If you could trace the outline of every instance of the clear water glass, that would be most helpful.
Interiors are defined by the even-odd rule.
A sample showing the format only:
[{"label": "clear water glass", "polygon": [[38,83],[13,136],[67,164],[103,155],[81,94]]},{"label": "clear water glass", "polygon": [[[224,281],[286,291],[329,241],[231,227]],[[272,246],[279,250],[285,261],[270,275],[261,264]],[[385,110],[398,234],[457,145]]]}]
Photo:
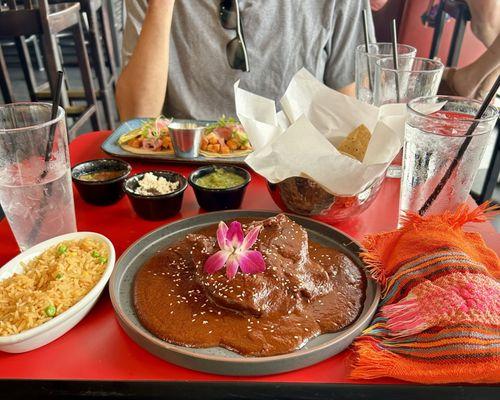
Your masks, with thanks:
[{"label": "clear water glass", "polygon": [[[376,60],[378,60],[392,55],[392,43],[387,43],[381,42],[369,44],[367,53],[365,44],[358,45],[355,51],[355,68],[356,98],[373,105],[373,86]],[[408,45],[398,44],[397,49],[400,56],[402,65],[410,63],[412,59],[416,57],[416,48]],[[372,86],[370,88],[370,83],[369,74],[371,78]]]},{"label": "clear water glass", "polygon": [[[407,103],[414,98],[425,96],[435,96],[437,93],[444,68],[442,61],[416,57],[410,60],[404,57],[398,57],[398,71],[394,69],[393,57],[387,57],[377,61],[375,68],[374,95],[374,104],[380,106],[384,104],[397,103]],[[402,152],[400,152],[392,162],[387,171],[387,176],[391,178],[401,178],[401,168]]]},{"label": "clear water glass", "polygon": [[412,59],[408,60],[409,58],[398,56],[398,70],[394,69],[394,64],[392,56],[380,59],[375,63],[374,88],[374,104],[378,106],[391,103],[407,103],[411,100],[419,97],[436,95],[438,90],[444,68],[443,63],[439,60],[416,57]]},{"label": "clear water glass", "polygon": [[[55,119],[51,119],[51,104],[43,103],[14,103],[0,106],[0,204],[22,252],[40,242],[59,235],[76,231],[76,222],[70,168],[67,134],[64,111],[60,106]],[[50,129],[54,126],[54,140],[50,158],[46,163],[45,156],[48,147]]]},{"label": "clear water glass", "polygon": [[[477,172],[481,159],[498,116],[498,111],[494,106],[489,106],[481,119],[474,121],[474,117],[481,105],[478,101],[459,97],[433,96],[414,99],[408,103],[408,114],[405,131],[400,199],[400,221],[405,212],[410,211],[424,215],[441,213],[448,210],[453,211],[466,200]],[[432,204],[427,201],[441,182],[446,182]],[[472,135],[467,136],[467,132],[473,123],[477,125]],[[447,172],[452,172],[447,181],[441,181]],[[449,171],[455,160],[459,161],[455,168]],[[463,156],[459,157],[459,152],[465,148]]]}]

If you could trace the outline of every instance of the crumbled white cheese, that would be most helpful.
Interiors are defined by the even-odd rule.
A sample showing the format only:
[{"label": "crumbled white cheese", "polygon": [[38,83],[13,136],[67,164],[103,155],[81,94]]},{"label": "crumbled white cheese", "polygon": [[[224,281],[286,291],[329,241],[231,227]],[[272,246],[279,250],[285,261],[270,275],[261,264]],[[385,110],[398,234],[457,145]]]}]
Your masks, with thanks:
[{"label": "crumbled white cheese", "polygon": [[163,177],[159,177],[149,172],[144,175],[142,179],[138,181],[138,186],[133,193],[140,195],[161,195],[168,194],[176,190],[179,186],[179,182],[173,182],[169,181]]}]

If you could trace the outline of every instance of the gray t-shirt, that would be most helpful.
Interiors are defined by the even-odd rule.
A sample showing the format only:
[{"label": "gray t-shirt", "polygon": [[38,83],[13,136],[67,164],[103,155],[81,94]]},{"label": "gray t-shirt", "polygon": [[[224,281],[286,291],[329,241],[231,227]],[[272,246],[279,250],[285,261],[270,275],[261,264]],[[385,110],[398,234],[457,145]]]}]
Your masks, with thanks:
[{"label": "gray t-shirt", "polygon": [[[295,73],[303,66],[331,88],[338,89],[354,82],[354,48],[363,41],[362,9],[370,10],[369,0],[239,0],[244,35],[249,60],[250,72],[231,69],[227,61],[226,44],[236,36],[235,30],[227,30],[222,27],[219,17],[219,0],[176,0],[174,9],[171,32],[169,75],[164,110],[165,115],[179,118],[216,119],[222,115],[235,115],[233,84],[239,79],[241,88],[278,101],[284,93],[288,84]],[[135,47],[147,9],[147,0],[126,0],[127,15],[123,44],[123,61],[125,66]],[[370,33],[373,29],[370,13]]]}]

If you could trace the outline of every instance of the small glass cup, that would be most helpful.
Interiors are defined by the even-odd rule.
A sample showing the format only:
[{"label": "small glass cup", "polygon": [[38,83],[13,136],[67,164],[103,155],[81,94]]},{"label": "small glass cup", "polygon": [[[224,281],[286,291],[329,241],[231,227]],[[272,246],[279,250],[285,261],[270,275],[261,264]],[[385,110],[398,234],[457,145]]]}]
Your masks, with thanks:
[{"label": "small glass cup", "polygon": [[[394,69],[393,57],[389,57],[378,60],[375,67],[374,100],[375,105],[380,106],[384,104],[399,103],[407,103],[414,98],[426,96],[433,96],[437,94],[444,67],[441,61],[415,57],[409,61],[407,57],[398,57],[398,71]],[[387,177],[394,178],[401,178],[401,173],[402,151],[400,151],[387,170]]]},{"label": "small glass cup", "polygon": [[[401,181],[400,204],[400,219],[408,211],[416,212],[422,215],[441,213],[448,210],[453,211],[466,200],[477,172],[485,148],[498,116],[498,110],[493,106],[489,105],[482,118],[474,121],[474,117],[481,106],[481,102],[461,97],[433,96],[414,99],[407,104],[408,114],[406,123],[403,153],[403,172]],[[471,135],[466,135],[472,124],[478,124]],[[438,186],[442,191],[437,191]]]},{"label": "small glass cup", "polygon": [[379,106],[384,104],[397,103],[407,103],[411,100],[419,97],[436,95],[441,81],[441,77],[445,67],[441,61],[424,58],[416,57],[410,60],[406,57],[398,56],[398,70],[394,69],[394,64],[392,56],[380,59],[375,63],[374,88],[374,105]]},{"label": "small glass cup", "polygon": [[[51,120],[51,104],[43,103],[17,103],[0,106],[0,202],[21,251],[25,250],[45,240],[59,235],[76,231],[76,221],[71,179],[69,154],[64,110],[59,106],[56,118]],[[45,156],[49,147],[51,127],[54,133],[50,157],[46,162]]]},{"label": "small glass cup", "polygon": [[[355,52],[355,66],[356,98],[373,105],[373,88],[375,68],[376,61],[378,60],[392,55],[392,43],[387,43],[382,42],[369,44],[367,53],[365,44],[357,45]],[[408,45],[398,44],[397,46],[399,57],[400,55],[402,65],[405,65],[410,62],[416,55],[416,48]],[[370,87],[369,70],[370,72],[372,88]]]}]

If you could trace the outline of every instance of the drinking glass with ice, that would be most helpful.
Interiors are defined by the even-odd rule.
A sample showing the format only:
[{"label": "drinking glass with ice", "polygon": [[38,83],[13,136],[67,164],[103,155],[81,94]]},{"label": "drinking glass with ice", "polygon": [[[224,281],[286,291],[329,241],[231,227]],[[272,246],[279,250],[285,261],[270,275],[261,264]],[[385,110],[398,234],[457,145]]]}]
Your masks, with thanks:
[{"label": "drinking glass with ice", "polygon": [[[0,203],[20,248],[22,252],[40,242],[59,235],[76,231],[76,222],[71,180],[69,154],[64,110],[59,107],[56,119],[51,119],[51,105],[44,103],[17,103],[0,106]],[[54,141],[50,144],[49,135],[52,126],[54,126]],[[52,144],[49,160],[45,160],[46,149]]]}]

